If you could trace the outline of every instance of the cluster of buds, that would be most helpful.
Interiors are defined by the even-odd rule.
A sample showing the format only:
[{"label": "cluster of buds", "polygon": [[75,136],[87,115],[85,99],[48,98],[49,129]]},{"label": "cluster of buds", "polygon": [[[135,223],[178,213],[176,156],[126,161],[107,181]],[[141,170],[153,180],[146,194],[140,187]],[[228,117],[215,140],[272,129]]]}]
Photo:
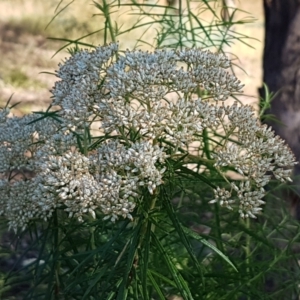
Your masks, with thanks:
[{"label": "cluster of buds", "polygon": [[[226,71],[230,64],[229,60],[223,55],[197,49],[175,50],[158,50],[153,53],[140,51],[126,51],[122,56],[118,51],[118,44],[112,44],[92,50],[84,50],[75,54],[60,65],[56,75],[60,78],[53,87],[53,104],[61,107],[57,118],[47,118],[37,121],[36,115],[29,115],[22,118],[9,118],[7,109],[0,110],[0,213],[7,218],[12,228],[26,227],[29,222],[36,219],[48,220],[56,209],[62,209],[82,222],[88,214],[94,218],[99,216],[114,221],[121,217],[133,219],[133,212],[145,192],[155,197],[160,185],[168,183],[168,158],[175,159],[179,153],[185,152],[188,158],[192,144],[203,145],[203,130],[213,135],[221,129],[225,138],[211,141],[209,159],[213,159],[214,167],[229,181],[224,170],[229,167],[244,177],[238,186],[233,181],[227,188],[223,186],[215,188],[215,199],[210,200],[231,209],[237,207],[242,217],[255,217],[260,211],[265,193],[264,186],[271,180],[270,172],[281,181],[288,181],[296,161],[289,148],[268,128],[259,123],[251,107],[235,103],[226,107],[223,102],[230,96],[240,93],[243,86],[235,76]],[[16,169],[21,173],[24,168],[34,171],[34,176],[11,176]],[[96,136],[90,135],[96,124],[100,124]]]}]

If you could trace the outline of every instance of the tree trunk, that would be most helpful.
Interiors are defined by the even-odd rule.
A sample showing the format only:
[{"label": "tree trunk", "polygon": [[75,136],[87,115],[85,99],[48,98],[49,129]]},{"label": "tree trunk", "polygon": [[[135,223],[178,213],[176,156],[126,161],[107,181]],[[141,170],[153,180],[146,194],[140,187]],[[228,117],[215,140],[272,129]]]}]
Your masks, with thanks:
[{"label": "tree trunk", "polygon": [[[300,1],[296,0],[264,0],[265,22],[265,45],[263,59],[263,67],[264,71],[263,80],[267,85],[271,92],[278,92],[271,104],[271,108],[265,113],[274,115],[280,122],[273,121],[266,119],[265,123],[272,126],[276,133],[282,137],[289,145],[297,158],[298,162],[300,158]],[[300,178],[294,177],[294,182],[297,186],[298,193],[300,194]],[[300,220],[300,207],[298,198],[296,206],[297,206],[295,213]],[[295,168],[295,177],[300,175],[300,168],[299,165]],[[260,91],[261,97],[265,97],[263,87]]]}]

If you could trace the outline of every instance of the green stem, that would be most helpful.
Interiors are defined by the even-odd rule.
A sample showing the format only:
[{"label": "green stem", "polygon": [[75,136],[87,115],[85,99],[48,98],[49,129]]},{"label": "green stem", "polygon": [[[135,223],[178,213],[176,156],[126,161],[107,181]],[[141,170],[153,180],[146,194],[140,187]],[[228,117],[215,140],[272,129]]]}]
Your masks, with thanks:
[{"label": "green stem", "polygon": [[[83,153],[86,157],[88,155],[88,151],[90,143],[90,136],[89,127],[85,127],[84,131],[83,142]],[[96,248],[95,243],[95,236],[94,231],[95,231],[93,227],[90,227],[89,229],[91,236],[90,243],[92,251],[93,250]],[[95,257],[94,258],[95,260]]]},{"label": "green stem", "polygon": [[157,196],[155,194],[154,197],[152,197],[149,209],[149,212],[155,208],[155,205],[157,200]]},{"label": "green stem", "polygon": [[91,249],[93,250],[96,249],[95,240],[95,235],[94,233],[95,231],[93,227],[90,227],[89,229],[91,236],[91,243],[90,241],[91,245]]},{"label": "green stem", "polygon": [[53,255],[54,262],[55,278],[55,293],[54,295],[55,299],[59,299],[60,281],[60,260],[58,259],[59,255],[60,239],[61,239],[60,235],[59,224],[58,216],[58,212],[59,211],[55,210],[53,215],[54,221],[54,236]]},{"label": "green stem", "polygon": [[[249,262],[250,254],[250,246],[251,238],[249,234],[247,234],[246,239],[245,253],[246,259],[247,269],[247,273],[249,270],[250,260]],[[245,221],[246,228],[249,230],[250,228],[250,221],[248,217]]]},{"label": "green stem", "polygon": [[[150,206],[146,208],[146,217],[144,217],[145,215],[145,213],[141,213],[141,217],[136,221],[135,225],[136,225],[140,222],[142,222],[141,227],[140,234],[139,238],[138,245],[136,248],[134,256],[134,263],[132,267],[135,268],[137,268],[139,260],[139,253],[141,249],[147,232],[148,226],[151,226],[148,216],[152,209],[153,210],[155,207],[156,202],[157,198],[156,195],[152,195],[154,196],[151,198]],[[154,231],[154,227],[152,226],[150,230],[153,231]],[[147,205],[147,201],[145,201],[145,205]],[[150,241],[147,242],[150,244]]]},{"label": "green stem", "polygon": [[[111,41],[115,43],[116,42],[116,38],[115,35],[114,30],[111,19],[111,13],[109,9],[109,5],[106,0],[102,0],[103,2],[103,11],[105,19],[105,34],[104,41],[106,45],[107,43],[107,28],[109,29],[110,37],[111,37]],[[116,52],[116,58],[118,58],[118,52]]]},{"label": "green stem", "polygon": [[219,215],[219,207],[218,203],[215,203],[215,215],[216,229],[216,233],[217,237],[216,242],[217,248],[223,253],[224,253],[224,249],[222,241],[221,225]]},{"label": "green stem", "polygon": [[147,209],[147,218],[143,225],[141,229],[140,241],[139,242],[138,249],[140,249],[142,245],[144,238],[148,225],[149,220],[148,219],[148,214],[155,208],[156,200],[157,202],[157,197],[158,196],[154,195],[153,196],[150,203],[149,209]]},{"label": "green stem", "polygon": [[186,1],[187,5],[187,9],[188,17],[190,25],[191,28],[190,28],[192,36],[193,46],[194,47],[196,47],[196,38],[195,33],[193,29],[193,25],[192,18],[190,11],[191,11],[190,4],[190,0],[188,0]]},{"label": "green stem", "polygon": [[88,133],[89,128],[85,127],[84,131],[83,142],[83,155],[87,156],[88,152],[89,140],[89,131]]},{"label": "green stem", "polygon": [[[251,237],[248,233],[246,236],[245,254],[246,266],[246,272],[249,277],[250,274],[250,262],[251,248],[250,250],[251,244]],[[245,221],[245,225],[248,230],[250,230],[250,220],[248,217]],[[247,298],[248,300],[252,300],[248,297]],[[248,282],[249,287],[250,289],[250,285]]]},{"label": "green stem", "polygon": [[207,158],[210,159],[211,159],[210,153],[209,142],[208,133],[206,128],[204,129],[203,130],[203,135],[204,149],[203,149],[205,153]]},{"label": "green stem", "polygon": [[[178,9],[179,13],[178,11],[179,17],[179,29],[180,27],[179,33],[180,31],[179,36],[180,49],[181,51],[183,47],[182,38],[182,31],[181,31],[183,27],[183,23],[182,16],[183,12],[182,5],[182,0],[179,0],[179,7]],[[186,1],[188,2],[190,0]]]},{"label": "green stem", "polygon": [[228,41],[228,37],[227,39],[226,37],[232,26],[233,17],[234,13],[232,14],[231,14],[229,9],[226,4],[227,3],[223,3],[223,9],[225,9],[226,10],[228,15],[228,19],[226,18],[223,19],[223,26],[224,30],[222,31],[223,37],[223,39],[221,43],[217,52],[221,52],[223,49],[223,44],[227,42],[225,41]]}]

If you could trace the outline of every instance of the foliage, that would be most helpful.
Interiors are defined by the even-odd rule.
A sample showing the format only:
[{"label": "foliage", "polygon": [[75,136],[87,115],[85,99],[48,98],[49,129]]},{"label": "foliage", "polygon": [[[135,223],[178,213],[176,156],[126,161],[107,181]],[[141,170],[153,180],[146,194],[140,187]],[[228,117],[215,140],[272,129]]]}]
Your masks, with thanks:
[{"label": "foliage", "polygon": [[[299,224],[289,216],[279,196],[272,195],[272,191],[282,190],[283,183],[290,180],[294,158],[288,147],[269,129],[258,122],[252,108],[236,101],[226,106],[225,101],[229,96],[238,99],[242,86],[235,76],[226,71],[231,65],[229,60],[221,53],[225,44],[246,38],[233,32],[234,13],[225,21],[218,17],[217,1],[197,1],[197,11],[190,1],[179,1],[179,7],[146,3],[111,1],[93,2],[104,19],[103,37],[105,46],[95,47],[79,40],[62,39],[72,56],[60,65],[56,74],[60,79],[53,88],[53,103],[46,112],[39,112],[20,118],[7,116],[12,108],[8,104],[1,110],[0,189],[1,213],[4,217],[5,224],[17,232],[16,241],[10,244],[18,258],[8,275],[2,276],[3,296],[11,300],[18,287],[23,289],[19,296],[23,299],[171,299],[177,295],[185,299],[295,299],[298,295],[299,274],[297,246],[299,239]],[[150,37],[137,39],[137,46],[143,44],[153,45],[154,52],[120,50],[116,40],[140,27],[157,29],[153,44]],[[121,7],[128,7],[136,19],[134,25],[125,29],[113,19],[114,13]],[[202,21],[201,15],[208,12],[213,16],[210,22]],[[216,54],[194,47],[212,47]],[[80,50],[81,46],[90,46],[92,50]]]}]

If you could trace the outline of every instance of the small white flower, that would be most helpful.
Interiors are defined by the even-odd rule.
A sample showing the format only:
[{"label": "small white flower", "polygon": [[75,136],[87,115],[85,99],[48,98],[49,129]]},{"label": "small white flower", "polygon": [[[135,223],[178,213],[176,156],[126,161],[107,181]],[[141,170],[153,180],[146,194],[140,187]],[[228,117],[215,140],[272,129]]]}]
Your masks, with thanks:
[{"label": "small white flower", "polygon": [[[239,185],[234,182],[228,184],[229,189],[218,187],[214,190],[214,199],[209,203],[217,203],[230,209],[237,208],[242,218],[256,217],[264,203],[264,187],[271,179],[271,174],[280,181],[291,181],[291,173],[295,163],[295,159],[289,148],[266,126],[261,125],[250,106],[235,103],[226,107],[223,101],[231,95],[241,92],[242,86],[237,78],[226,71],[231,63],[225,56],[198,49],[172,50],[158,50],[153,53],[140,51],[127,51],[117,59],[118,45],[114,43],[103,47],[98,47],[91,51],[85,50],[78,52],[64,62],[56,73],[59,79],[53,88],[53,105],[59,105],[61,109],[54,118],[47,118],[34,122],[40,116],[30,115],[20,118],[8,118],[8,109],[0,109],[0,174],[6,179],[0,180],[0,213],[7,218],[12,228],[24,227],[33,219],[49,220],[55,209],[64,209],[70,217],[74,217],[83,222],[88,214],[95,219],[100,212],[114,223],[119,217],[133,219],[132,213],[138,203],[138,198],[143,193],[156,194],[164,183],[168,155],[188,155],[193,144],[199,144],[198,154],[204,157],[203,143],[204,129],[209,138],[209,146],[213,163],[218,172],[225,177],[227,184],[232,181],[226,177],[227,170],[234,170],[243,179]],[[86,135],[94,122],[100,122],[100,145],[93,144],[96,139]],[[25,169],[34,170],[34,176],[12,178],[13,170]],[[79,152],[78,141],[85,146],[84,155]],[[200,89],[207,98],[202,99],[195,96]],[[93,153],[87,152],[91,144],[95,145]]]}]

